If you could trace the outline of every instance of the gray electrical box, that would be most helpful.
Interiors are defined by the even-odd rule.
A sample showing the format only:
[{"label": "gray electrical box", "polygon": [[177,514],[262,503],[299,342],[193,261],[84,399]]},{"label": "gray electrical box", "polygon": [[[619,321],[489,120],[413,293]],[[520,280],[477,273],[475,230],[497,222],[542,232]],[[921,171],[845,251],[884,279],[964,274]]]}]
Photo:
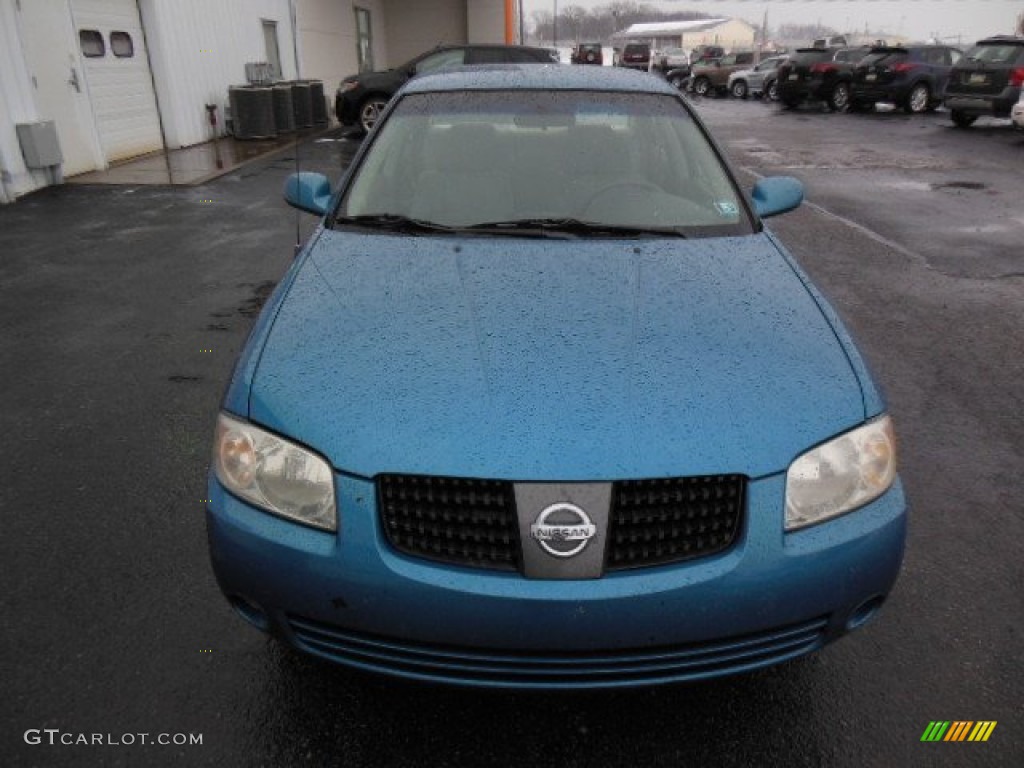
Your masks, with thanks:
[{"label": "gray electrical box", "polygon": [[54,121],[40,121],[36,122],[16,124],[16,131],[27,168],[36,169],[60,165],[63,159],[55,126]]}]

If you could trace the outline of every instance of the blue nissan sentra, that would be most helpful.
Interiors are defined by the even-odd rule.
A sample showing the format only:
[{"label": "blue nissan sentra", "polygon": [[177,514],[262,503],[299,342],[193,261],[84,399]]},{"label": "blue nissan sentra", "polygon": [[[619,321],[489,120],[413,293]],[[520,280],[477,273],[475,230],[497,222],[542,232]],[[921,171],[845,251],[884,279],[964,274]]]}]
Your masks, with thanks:
[{"label": "blue nissan sentra", "polygon": [[804,193],[795,178],[767,178],[742,191],[704,126],[674,88],[648,74],[609,68],[512,65],[414,78],[396,95],[336,190],[319,174],[296,174],[284,189],[288,202],[323,219],[262,312],[236,367],[216,426],[207,515],[212,565],[229,603],[250,623],[311,654],[359,668],[424,680],[497,687],[578,688],[642,685],[701,679],[764,667],[815,651],[874,617],[901,568],[907,506],[896,471],[894,430],[878,387],[836,313],[761,219],[798,207]]}]

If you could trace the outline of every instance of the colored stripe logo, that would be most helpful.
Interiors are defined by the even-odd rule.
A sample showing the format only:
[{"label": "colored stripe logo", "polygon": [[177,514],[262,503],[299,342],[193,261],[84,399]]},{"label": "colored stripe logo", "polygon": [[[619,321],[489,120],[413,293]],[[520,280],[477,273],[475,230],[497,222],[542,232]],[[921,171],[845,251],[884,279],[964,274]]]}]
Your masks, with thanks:
[{"label": "colored stripe logo", "polygon": [[975,742],[981,742],[988,741],[998,721],[930,721],[920,739],[923,742],[935,742],[939,741],[956,742],[970,741]]}]

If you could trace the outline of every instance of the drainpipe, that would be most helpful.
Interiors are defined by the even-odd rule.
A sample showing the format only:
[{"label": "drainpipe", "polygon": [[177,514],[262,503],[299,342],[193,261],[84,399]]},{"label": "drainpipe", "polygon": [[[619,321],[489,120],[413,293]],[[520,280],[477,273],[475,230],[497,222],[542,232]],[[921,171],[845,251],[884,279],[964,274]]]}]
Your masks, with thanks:
[{"label": "drainpipe", "polygon": [[[150,73],[150,77],[161,135],[161,140],[165,157],[167,156],[168,148],[165,125],[156,85],[154,72],[152,62],[152,53],[148,39],[145,22],[142,11],[141,0],[136,0],[137,13],[139,18],[140,28],[142,32],[143,43],[145,47],[147,56],[147,65]],[[169,160],[168,162],[168,173],[170,174]]]},{"label": "drainpipe", "polygon": [[505,44],[511,45],[515,43],[515,33],[514,29],[515,11],[515,0],[505,0],[505,24],[504,26]]},{"label": "drainpipe", "polygon": [[12,202],[12,198],[7,189],[5,178],[8,174],[7,170],[0,166],[0,204],[6,204]]}]

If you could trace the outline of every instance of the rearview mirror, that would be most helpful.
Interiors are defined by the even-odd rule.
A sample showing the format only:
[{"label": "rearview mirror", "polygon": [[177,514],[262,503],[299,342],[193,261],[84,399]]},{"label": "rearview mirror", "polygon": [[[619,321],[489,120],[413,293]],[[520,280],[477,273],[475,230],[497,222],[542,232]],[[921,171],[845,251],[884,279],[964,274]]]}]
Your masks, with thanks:
[{"label": "rearview mirror", "polygon": [[756,213],[762,218],[765,218],[787,212],[796,208],[802,203],[804,195],[803,184],[796,178],[787,176],[766,177],[758,181],[752,189],[752,199]]},{"label": "rearview mirror", "polygon": [[330,182],[325,175],[313,172],[301,172],[290,175],[285,183],[284,198],[288,204],[300,210],[321,216],[325,214],[330,204],[332,193]]}]

